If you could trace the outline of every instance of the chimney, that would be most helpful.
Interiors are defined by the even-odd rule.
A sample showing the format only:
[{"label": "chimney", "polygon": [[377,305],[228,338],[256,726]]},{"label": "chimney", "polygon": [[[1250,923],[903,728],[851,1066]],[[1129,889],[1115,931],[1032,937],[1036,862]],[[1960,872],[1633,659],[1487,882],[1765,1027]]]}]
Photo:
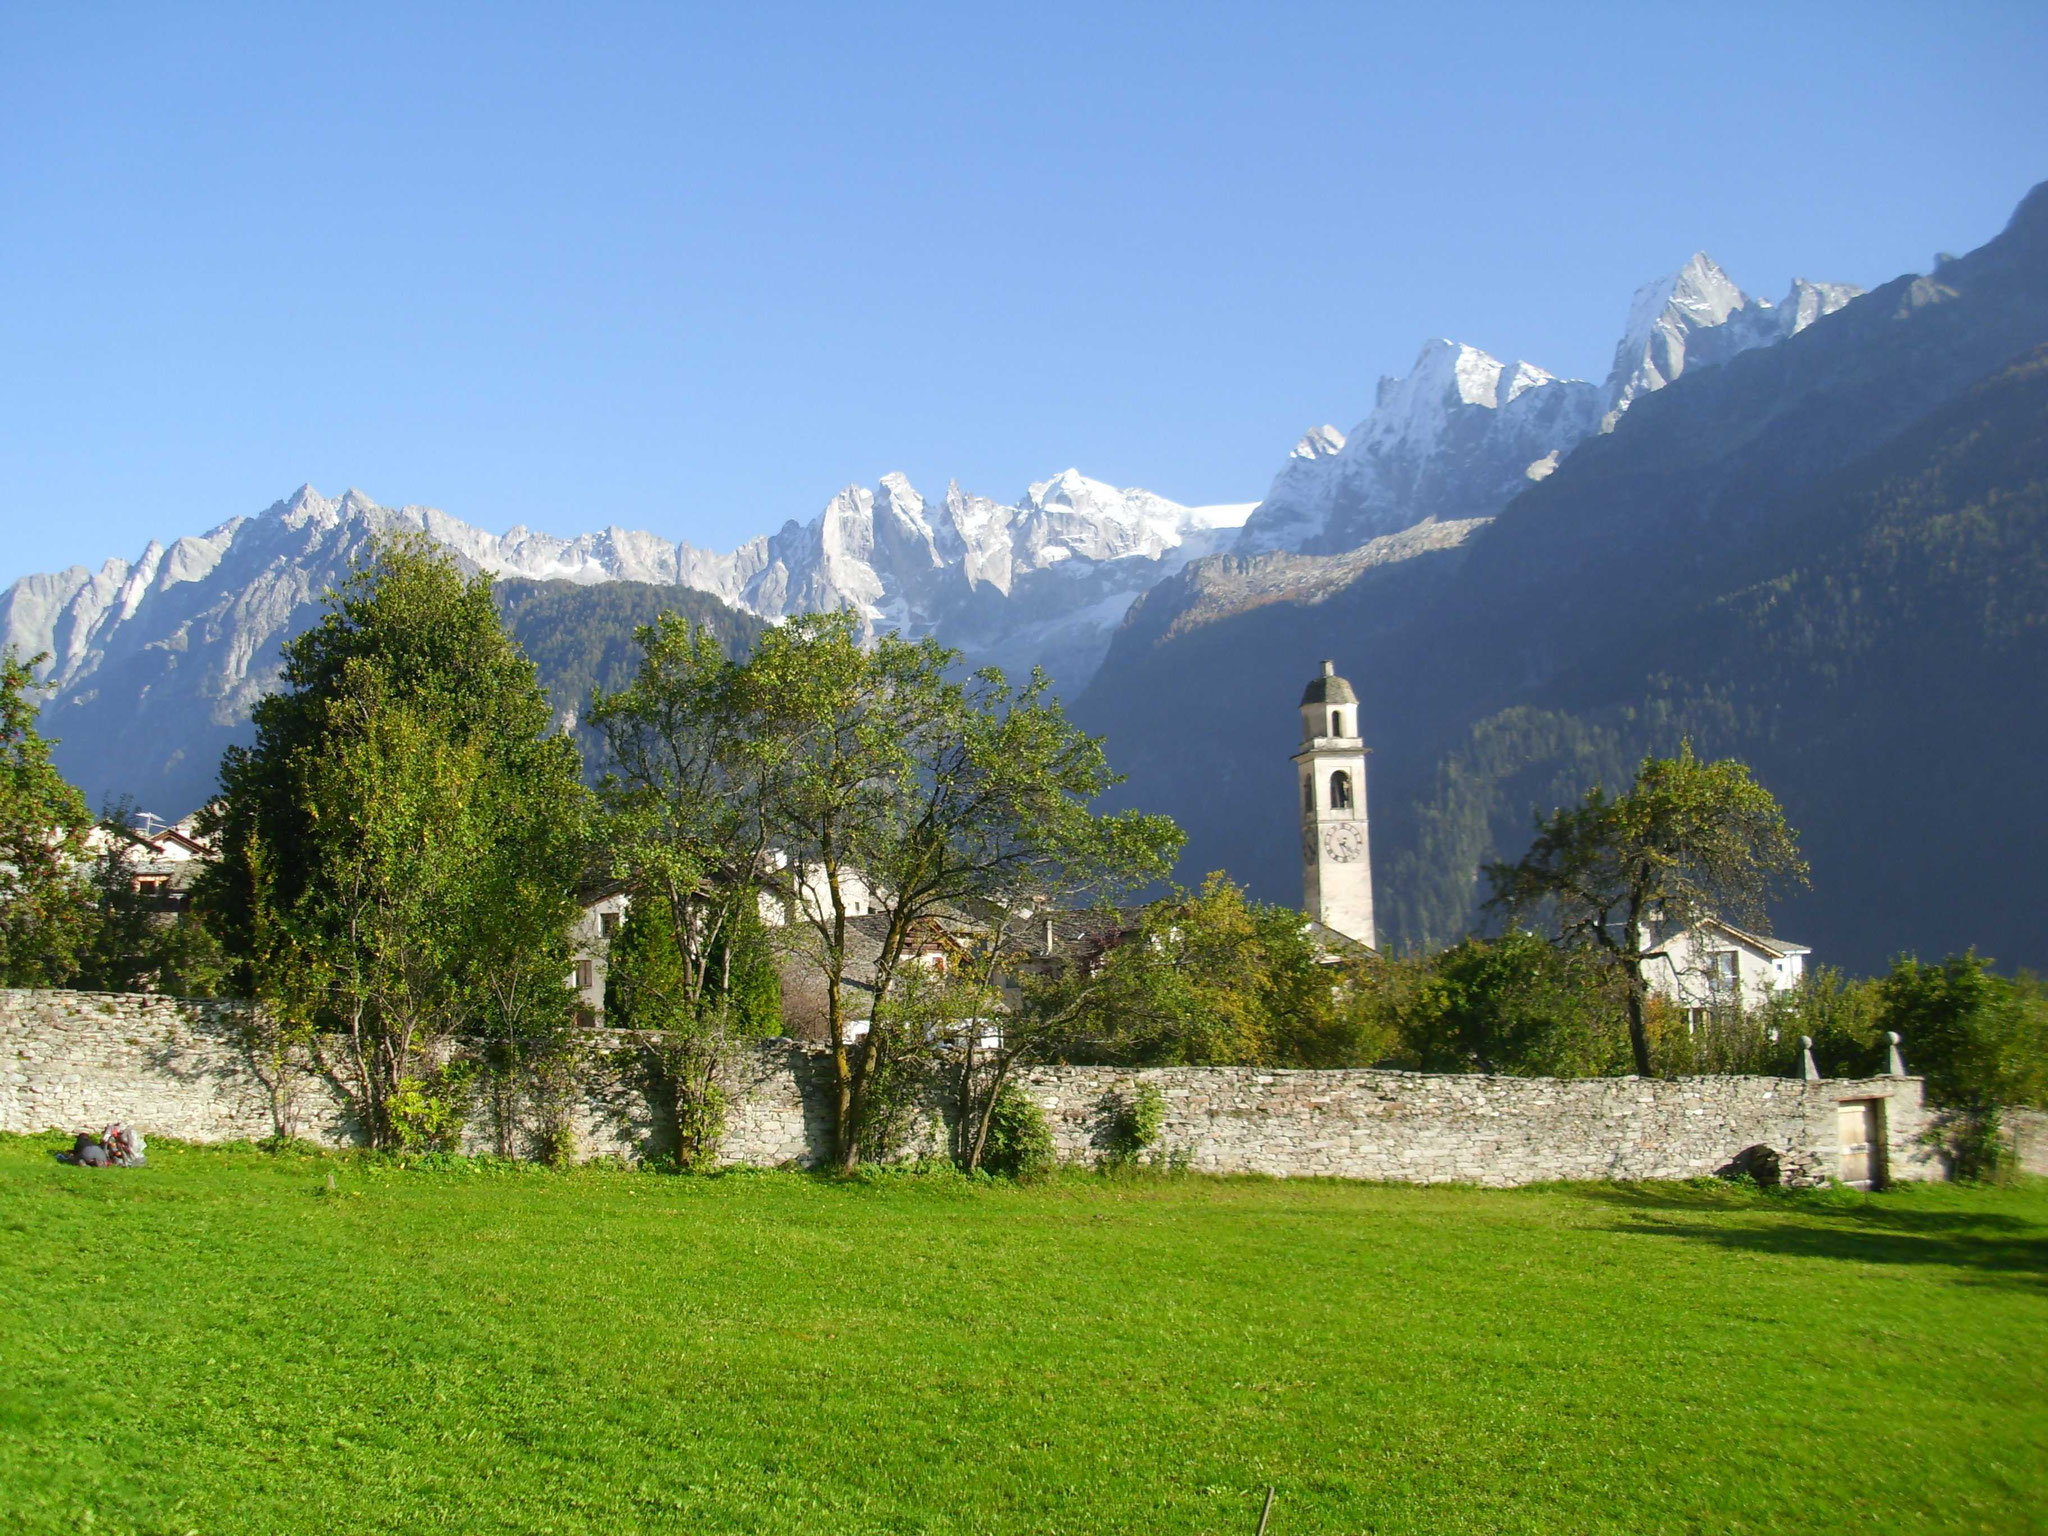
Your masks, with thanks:
[{"label": "chimney", "polygon": [[1325,678],[1335,676],[1334,661],[1327,659],[1322,662],[1322,674]]}]

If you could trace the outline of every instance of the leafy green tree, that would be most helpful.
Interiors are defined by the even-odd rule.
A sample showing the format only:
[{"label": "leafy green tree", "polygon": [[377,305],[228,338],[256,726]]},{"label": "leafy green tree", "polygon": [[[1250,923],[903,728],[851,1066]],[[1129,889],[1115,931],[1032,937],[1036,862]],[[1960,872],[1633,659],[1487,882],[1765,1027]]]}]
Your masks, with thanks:
[{"label": "leafy green tree", "polygon": [[1959,1178],[1995,1177],[2003,1170],[2008,1152],[2002,1128],[2003,1111],[2012,1106],[2048,1106],[2048,991],[2028,972],[2009,978],[1994,974],[1988,961],[1971,950],[1933,965],[1902,956],[1876,985],[1879,1025],[1902,1036],[1910,1065],[1925,1077],[1929,1098],[1944,1111],[1940,1124]]},{"label": "leafy green tree", "polygon": [[1989,961],[1971,951],[1931,964],[1903,956],[1877,984],[1880,1027],[1901,1034],[1912,1066],[1926,1078],[1929,1095],[1937,1104],[1973,1111],[2048,1103],[2048,1000],[2039,979],[2027,973],[2005,978],[1992,972]]},{"label": "leafy green tree", "polygon": [[1628,1042],[1611,1023],[1620,1010],[1612,972],[1584,951],[1562,950],[1523,928],[1511,928],[1497,938],[1469,938],[1423,962],[1414,986],[1396,990],[1395,1015],[1404,1060],[1422,1071],[1503,1073],[1508,1075],[1597,1076],[1627,1068]]},{"label": "leafy green tree", "polygon": [[1806,884],[1808,870],[1777,801],[1734,759],[1702,763],[1686,742],[1675,759],[1645,758],[1628,793],[1611,797],[1597,784],[1580,803],[1539,822],[1535,842],[1519,863],[1488,865],[1492,907],[1512,918],[1547,916],[1562,944],[1602,954],[1623,975],[1630,1041],[1636,1072],[1647,1077],[1653,1070],[1643,963],[1659,932],[1681,929],[1708,915],[1768,933],[1767,899],[1783,886]]},{"label": "leafy green tree", "polygon": [[588,719],[603,735],[609,767],[598,789],[614,873],[626,881],[640,936],[656,920],[664,925],[676,969],[665,973],[659,990],[668,1028],[682,1028],[717,1013],[747,1033],[772,1029],[779,1020],[779,990],[758,915],[769,833],[765,805],[769,784],[781,768],[784,747],[766,731],[746,688],[745,675],[710,629],[666,612],[635,632],[643,656],[631,683],[614,693],[595,692]]},{"label": "leafy green tree", "polygon": [[40,655],[22,662],[11,649],[0,653],[0,984],[21,987],[61,985],[73,975],[94,926],[93,892],[83,872],[88,861],[87,840],[93,824],[82,793],[63,778],[50,760],[50,745],[34,728],[40,708],[33,698],[34,668],[47,658]]},{"label": "leafy green tree", "polygon": [[718,1078],[729,1017],[724,1009],[706,1005],[678,943],[669,909],[657,898],[633,902],[609,946],[605,996],[607,1022],[619,1028],[647,1032],[655,1085],[666,1092],[674,1119],[677,1163],[684,1169],[704,1169],[715,1162],[723,1132],[726,1098]]},{"label": "leafy green tree", "polygon": [[[907,1036],[883,1026],[915,932],[932,920],[961,909],[1015,913],[1061,906],[1157,880],[1169,870],[1182,838],[1169,819],[1132,812],[1100,816],[1090,804],[1116,781],[1099,742],[1071,725],[1041,672],[1018,690],[991,668],[956,682],[957,652],[890,634],[864,647],[851,614],[802,617],[765,634],[741,673],[743,711],[769,756],[762,777],[766,837],[791,861],[800,921],[827,982],[827,1022],[835,1070],[837,1153],[843,1169],[859,1161],[867,1083]],[[874,1027],[849,1041],[843,995],[853,947],[850,910],[865,889],[879,930],[872,978]]]},{"label": "leafy green tree", "polygon": [[607,1014],[616,1025],[656,1032],[648,1047],[673,1103],[681,1163],[697,1167],[715,1158],[724,1111],[718,1074],[733,1036],[774,1033],[780,1026],[780,981],[759,913],[767,851],[766,786],[780,764],[779,743],[764,731],[747,697],[742,673],[711,628],[666,611],[635,632],[641,655],[638,671],[612,694],[595,690],[587,721],[603,737],[608,767],[598,789],[612,871],[627,884],[628,916],[612,945],[607,984]]},{"label": "leafy green tree", "polygon": [[983,1161],[991,1172],[1015,1178],[1027,1178],[1050,1171],[1057,1163],[1057,1151],[1051,1129],[1043,1113],[1014,1081],[1008,1081],[998,1090],[990,1106]]},{"label": "leafy green tree", "polygon": [[498,624],[487,576],[465,581],[447,557],[421,538],[381,543],[331,598],[322,623],[286,645],[285,690],[258,703],[254,746],[229,750],[222,767],[222,796],[209,822],[221,853],[199,890],[251,994],[342,1039],[345,1074],[370,1137],[384,1146],[445,1137],[462,1088],[444,1072],[445,1043],[458,1032],[529,1044],[555,1039],[568,1014],[569,931],[584,854],[587,810],[574,744],[550,730],[551,711],[528,662]]},{"label": "leafy green tree", "polygon": [[1299,912],[1255,902],[1218,871],[1195,893],[1182,891],[1143,910],[1133,930],[1121,936],[1093,965],[1072,968],[1040,989],[1034,1003],[1041,1014],[1056,1021],[1055,1048],[1066,1059],[1152,1065],[1358,1066],[1378,1060],[1392,1040],[1374,1010],[1368,956],[1321,954],[1305,936]]}]

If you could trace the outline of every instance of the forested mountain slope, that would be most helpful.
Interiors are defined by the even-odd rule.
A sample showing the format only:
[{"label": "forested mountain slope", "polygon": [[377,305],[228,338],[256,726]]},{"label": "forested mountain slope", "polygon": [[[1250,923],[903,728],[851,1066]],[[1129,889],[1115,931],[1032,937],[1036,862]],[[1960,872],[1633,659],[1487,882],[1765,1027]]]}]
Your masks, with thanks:
[{"label": "forested mountain slope", "polygon": [[749,650],[768,622],[734,609],[705,592],[663,584],[619,580],[593,585],[564,580],[501,579],[493,585],[497,606],[508,629],[534,662],[559,719],[577,729],[589,777],[602,771],[600,740],[586,727],[574,724],[586,713],[593,685],[613,692],[630,682],[641,660],[633,631],[667,611],[708,629],[732,656]]},{"label": "forested mountain slope", "polygon": [[2035,348],[2048,342],[2048,189],[2035,189],[2000,238],[1928,276],[1901,278],[1772,347],[1697,371],[1636,402],[1611,435],[1593,437],[1461,547],[1377,569],[1315,602],[1274,601],[1190,627],[1134,622],[1076,710],[1132,776],[1129,799],[1179,816],[1192,833],[1184,874],[1226,865],[1272,897],[1296,899],[1291,752],[1300,685],[1330,655],[1360,690],[1372,766],[1375,866],[1389,941],[1439,943],[1472,922],[1480,864],[1523,847],[1531,818],[1692,733],[1701,751],[1751,758],[1807,836],[1817,889],[1782,910],[1780,927],[1832,960],[1870,967],[1904,946],[1929,952],[1973,942],[2013,963],[2048,961],[2048,837],[2040,769],[2048,695],[2041,509],[2048,387]]}]

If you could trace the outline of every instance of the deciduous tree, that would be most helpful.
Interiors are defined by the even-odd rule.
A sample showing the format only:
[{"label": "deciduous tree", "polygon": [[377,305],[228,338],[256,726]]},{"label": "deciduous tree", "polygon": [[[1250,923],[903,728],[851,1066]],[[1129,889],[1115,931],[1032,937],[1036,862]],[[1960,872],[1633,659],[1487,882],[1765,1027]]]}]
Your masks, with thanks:
[{"label": "deciduous tree", "polygon": [[453,1033],[541,1038],[568,1015],[569,928],[583,866],[586,804],[574,744],[550,730],[551,711],[530,664],[498,623],[487,576],[465,581],[446,556],[419,538],[384,543],[333,595],[321,624],[286,645],[285,689],[256,706],[256,744],[226,755],[221,799],[209,825],[221,850],[201,889],[253,996],[301,1013],[345,1042],[347,1072],[368,1132],[381,1145],[448,1133],[452,1106],[433,1102],[438,1047]]},{"label": "deciduous tree", "polygon": [[860,1158],[865,1089],[890,1050],[890,1031],[874,1026],[856,1042],[848,1039],[843,996],[852,952],[850,908],[864,890],[879,932],[872,974],[873,1020],[883,1023],[913,935],[926,921],[969,908],[1013,913],[1065,905],[1165,877],[1181,843],[1170,819],[1133,812],[1098,815],[1091,803],[1115,782],[1100,742],[1071,725],[1041,672],[1017,690],[992,668],[957,680],[958,655],[931,641],[888,635],[863,646],[850,614],[803,617],[766,634],[744,670],[745,712],[775,753],[762,804],[768,838],[792,860],[798,911],[827,981],[827,1020],[835,1067],[838,1158],[849,1170]]},{"label": "deciduous tree", "polygon": [[1780,806],[1739,760],[1702,762],[1686,742],[1675,759],[1645,758],[1629,791],[1613,797],[1597,784],[1578,806],[1564,808],[1538,823],[1536,840],[1520,862],[1488,865],[1492,908],[1512,917],[1548,920],[1561,944],[1595,950],[1618,966],[1624,978],[1629,1034],[1636,1072],[1646,1077],[1654,1070],[1645,1015],[1648,994],[1642,966],[1659,933],[1686,928],[1712,915],[1767,934],[1767,901],[1777,890],[1806,883],[1808,872]]},{"label": "deciduous tree", "polygon": [[90,883],[84,876],[91,819],[82,792],[65,780],[50,760],[50,745],[34,728],[40,708],[34,698],[34,668],[47,658],[39,655],[23,661],[10,649],[0,653],[0,984],[19,987],[60,985],[72,976],[93,927],[94,903]]}]

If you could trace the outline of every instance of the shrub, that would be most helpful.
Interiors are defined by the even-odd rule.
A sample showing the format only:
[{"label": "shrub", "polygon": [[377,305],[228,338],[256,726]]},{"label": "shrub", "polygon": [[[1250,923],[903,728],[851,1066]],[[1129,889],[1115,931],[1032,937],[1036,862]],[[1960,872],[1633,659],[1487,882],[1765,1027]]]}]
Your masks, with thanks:
[{"label": "shrub", "polygon": [[477,1067],[473,1062],[458,1058],[423,1077],[401,1078],[383,1109],[399,1148],[407,1153],[454,1151],[468,1118]]},{"label": "shrub", "polygon": [[1135,1159],[1158,1142],[1163,1128],[1166,1108],[1164,1097],[1154,1085],[1145,1083],[1140,1085],[1132,1096],[1115,1104],[1110,1129],[1110,1156],[1113,1161],[1126,1162]]},{"label": "shrub", "polygon": [[1041,1110],[1015,1082],[1006,1082],[998,1093],[992,1106],[982,1165],[994,1174],[1025,1179],[1049,1171],[1056,1164],[1056,1152],[1051,1130]]}]

